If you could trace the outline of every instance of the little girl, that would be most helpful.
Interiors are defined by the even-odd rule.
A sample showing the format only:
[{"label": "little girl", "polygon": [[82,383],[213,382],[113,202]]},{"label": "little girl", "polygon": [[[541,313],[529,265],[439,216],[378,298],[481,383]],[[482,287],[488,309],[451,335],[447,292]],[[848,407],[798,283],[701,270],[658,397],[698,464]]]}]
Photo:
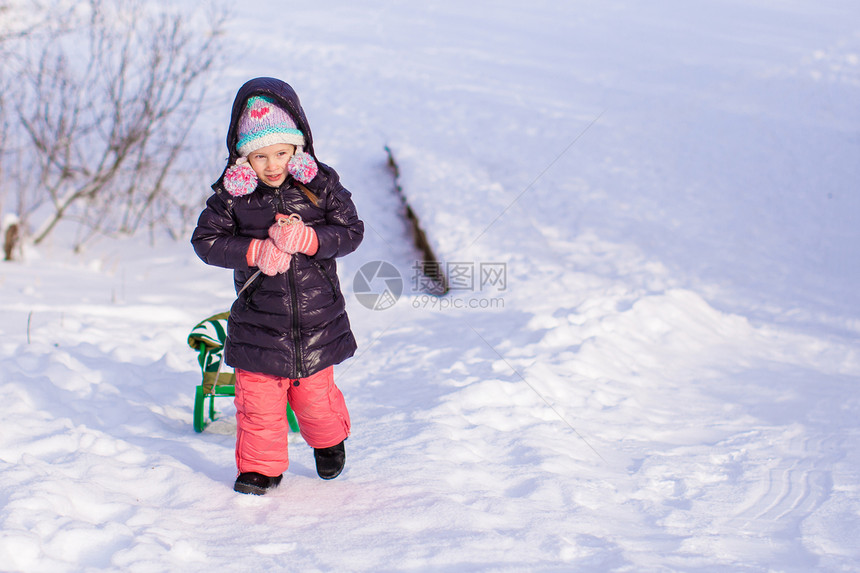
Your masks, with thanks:
[{"label": "little girl", "polygon": [[225,352],[226,363],[236,369],[235,396],[237,424],[236,455],[238,474],[233,490],[260,496],[279,484],[288,466],[286,405],[289,401],[299,423],[301,435],[314,450],[317,472],[322,479],[333,479],[341,473],[345,460],[344,441],[350,433],[350,420],[343,396],[333,380],[333,366],[352,356],[356,349],[337,275],[335,258],[353,252],[363,239],[364,226],[347,191],[333,168],[315,160],[312,135],[298,97],[290,85],[273,78],[255,78],[241,87],[235,97],[227,139],[230,159],[199,219],[191,241],[197,255],[207,264],[233,269],[237,299],[231,308]]}]

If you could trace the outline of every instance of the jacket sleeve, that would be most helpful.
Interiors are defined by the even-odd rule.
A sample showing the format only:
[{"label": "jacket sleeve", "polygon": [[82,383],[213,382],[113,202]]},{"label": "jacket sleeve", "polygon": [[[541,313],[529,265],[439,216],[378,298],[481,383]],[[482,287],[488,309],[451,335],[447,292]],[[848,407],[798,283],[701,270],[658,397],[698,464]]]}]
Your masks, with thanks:
[{"label": "jacket sleeve", "polygon": [[335,191],[326,195],[326,224],[314,226],[319,243],[319,247],[313,258],[322,259],[328,259],[343,256],[356,250],[362,241],[364,232],[364,224],[359,218],[350,193],[338,183]]},{"label": "jacket sleeve", "polygon": [[201,214],[196,227],[192,235],[191,242],[197,255],[207,264],[232,269],[248,269],[246,256],[252,237],[236,236],[236,225],[228,199],[223,198],[223,194],[215,193],[207,201],[206,207]]}]

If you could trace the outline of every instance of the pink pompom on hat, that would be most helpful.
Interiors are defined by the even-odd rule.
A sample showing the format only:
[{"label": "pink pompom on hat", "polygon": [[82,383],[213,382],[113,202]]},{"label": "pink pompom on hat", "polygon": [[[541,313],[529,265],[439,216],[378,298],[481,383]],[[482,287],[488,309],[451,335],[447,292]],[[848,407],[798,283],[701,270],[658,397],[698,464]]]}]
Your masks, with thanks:
[{"label": "pink pompom on hat", "polygon": [[258,179],[256,173],[250,165],[246,157],[239,157],[235,164],[229,167],[225,172],[223,179],[223,185],[226,191],[235,197],[240,197],[249,194],[255,190],[258,184]]}]

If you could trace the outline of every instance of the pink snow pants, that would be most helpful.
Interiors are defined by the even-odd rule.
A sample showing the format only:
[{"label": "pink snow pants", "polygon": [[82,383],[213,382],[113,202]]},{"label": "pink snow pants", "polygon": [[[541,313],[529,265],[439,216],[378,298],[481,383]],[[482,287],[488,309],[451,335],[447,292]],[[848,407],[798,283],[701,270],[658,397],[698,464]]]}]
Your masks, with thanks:
[{"label": "pink snow pants", "polygon": [[288,446],[289,424],[285,413],[288,400],[299,423],[301,435],[312,448],[324,448],[338,444],[349,435],[350,421],[343,395],[333,381],[333,366],[307,377],[296,380],[236,369],[235,398],[237,424],[236,461],[239,473],[257,472],[267,476],[279,476],[289,467]]}]

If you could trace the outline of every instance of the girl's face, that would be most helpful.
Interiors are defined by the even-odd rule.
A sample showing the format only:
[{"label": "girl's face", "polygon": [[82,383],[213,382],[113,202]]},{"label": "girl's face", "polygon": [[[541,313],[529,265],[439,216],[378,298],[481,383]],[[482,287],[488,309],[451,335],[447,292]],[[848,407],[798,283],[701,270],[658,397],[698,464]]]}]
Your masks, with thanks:
[{"label": "girl's face", "polygon": [[287,165],[295,151],[295,146],[288,144],[274,144],[256,150],[249,154],[248,159],[249,163],[261,181],[272,187],[279,187],[286,179],[288,174]]}]

